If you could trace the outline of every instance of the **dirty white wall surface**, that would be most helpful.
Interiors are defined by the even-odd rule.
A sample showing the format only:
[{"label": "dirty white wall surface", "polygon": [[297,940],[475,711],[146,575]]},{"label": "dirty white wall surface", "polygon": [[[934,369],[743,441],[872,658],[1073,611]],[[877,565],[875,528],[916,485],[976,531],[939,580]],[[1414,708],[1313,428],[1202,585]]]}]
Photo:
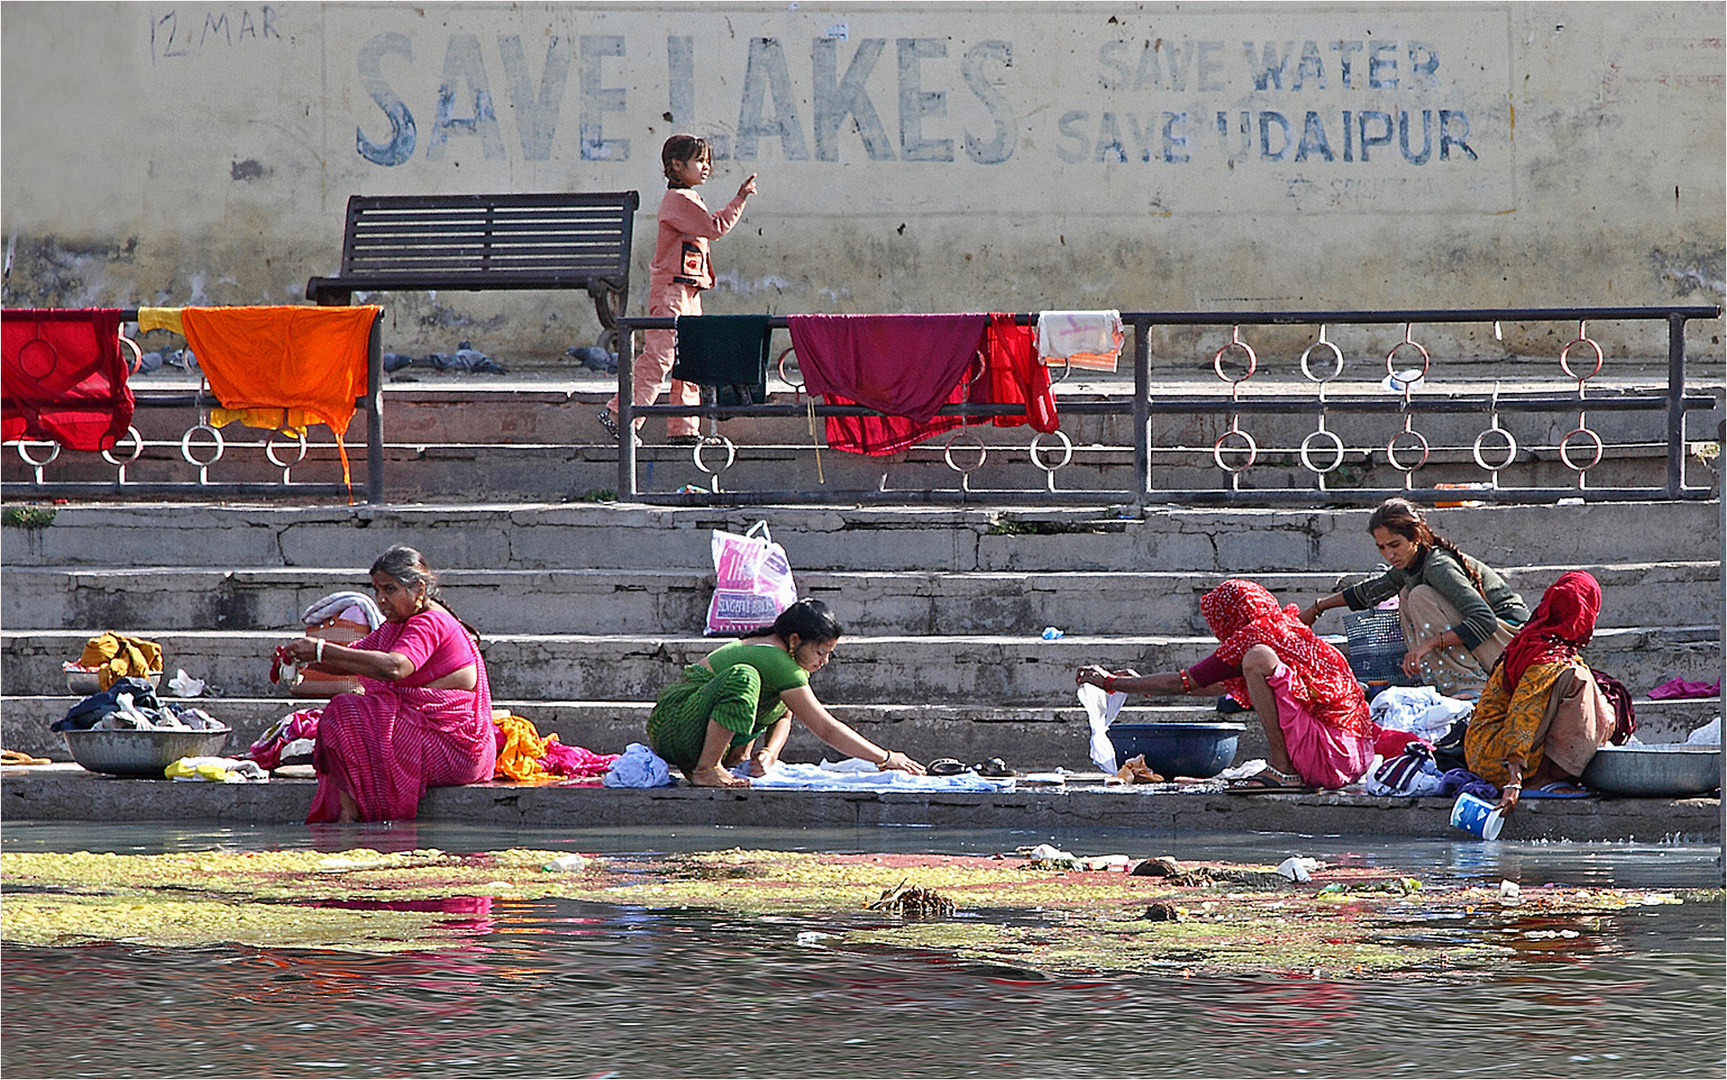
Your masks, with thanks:
[{"label": "dirty white wall surface", "polygon": [[[1147,310],[1613,305],[1721,302],[1724,240],[1723,3],[1306,4],[211,4],[7,4],[0,11],[0,200],[9,305],[298,303],[308,277],[337,269],[345,201],[351,194],[640,189],[632,311],[642,311],[661,177],[657,150],[668,133],[689,129],[714,140],[716,175],[702,193],[717,207],[754,171],[761,187],[736,231],[714,245],[719,280],[708,311],[877,312],[1094,307]],[[598,333],[585,293],[392,295],[392,345],[441,344],[456,331],[504,357],[550,358]],[[1448,344],[1464,353],[1517,348],[1460,328]],[[1652,347],[1637,331],[1606,328],[1604,345],[1621,352]]]}]

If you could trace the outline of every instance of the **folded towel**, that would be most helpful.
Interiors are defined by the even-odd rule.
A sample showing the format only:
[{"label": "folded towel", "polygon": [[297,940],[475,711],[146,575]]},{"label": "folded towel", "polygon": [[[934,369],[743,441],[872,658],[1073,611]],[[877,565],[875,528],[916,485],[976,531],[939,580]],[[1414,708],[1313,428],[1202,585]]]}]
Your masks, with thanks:
[{"label": "folded towel", "polygon": [[1073,367],[1112,372],[1116,370],[1125,336],[1119,310],[1098,310],[1094,311],[1045,311],[1038,314],[1038,356],[1046,363],[1063,360]]},{"label": "folded towel", "polygon": [[[778,763],[764,777],[750,777],[753,789],[852,791],[959,791],[998,792],[1014,790],[1014,778],[989,778],[970,773],[948,776],[915,775],[892,770],[877,770],[873,763],[850,759],[836,763],[824,761],[819,765]],[[735,770],[738,775],[749,776],[750,765],[746,761]]]}]

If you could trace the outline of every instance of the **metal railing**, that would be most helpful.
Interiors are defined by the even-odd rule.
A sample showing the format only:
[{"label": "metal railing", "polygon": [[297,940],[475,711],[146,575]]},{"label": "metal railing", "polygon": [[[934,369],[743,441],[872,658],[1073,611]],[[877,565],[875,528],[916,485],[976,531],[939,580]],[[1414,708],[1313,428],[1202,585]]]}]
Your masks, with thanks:
[{"label": "metal railing", "polygon": [[[373,320],[368,342],[367,394],[355,402],[366,421],[365,478],[359,491],[345,483],[295,480],[292,471],[306,459],[309,446],[304,434],[290,437],[277,430],[253,442],[235,442],[210,423],[210,410],[222,404],[203,386],[191,391],[133,387],[135,410],[190,410],[192,421],[178,440],[146,440],[133,425],[112,450],[95,452],[116,471],[112,481],[49,480],[46,469],[62,454],[61,445],[50,440],[20,439],[9,443],[33,474],[33,480],[3,482],[0,491],[5,497],[62,497],[186,495],[257,497],[337,497],[350,501],[358,494],[368,503],[381,503],[384,498],[384,450],[381,391],[383,371],[380,340],[382,311]],[[184,462],[197,470],[196,480],[140,481],[128,477],[128,470],[150,447],[178,451]],[[259,448],[270,467],[281,471],[279,481],[212,479],[212,472],[231,447]],[[122,311],[121,322],[137,322],[136,308]],[[136,353],[136,344],[121,338]]]},{"label": "metal railing", "polygon": [[[625,500],[678,505],[976,503],[1005,498],[1032,504],[1065,505],[1179,503],[1307,504],[1314,501],[1372,503],[1394,495],[1429,501],[1462,498],[1457,491],[1415,487],[1415,473],[1429,462],[1432,447],[1415,422],[1418,417],[1443,413],[1480,413],[1487,421],[1469,451],[1484,480],[1465,497],[1484,502],[1537,502],[1569,497],[1603,500],[1710,498],[1712,486],[1686,482],[1686,413],[1718,407],[1716,395],[1686,390],[1686,322],[1720,317],[1718,306],[1355,311],[1201,312],[1131,312],[1120,316],[1131,333],[1132,392],[1098,401],[1064,401],[1059,411],[1065,415],[1132,416],[1134,488],[1057,490],[1056,473],[1073,459],[1073,442],[1058,430],[1048,450],[1035,435],[1027,448],[1032,464],[1046,474],[1042,488],[978,489],[969,481],[989,452],[979,439],[977,463],[968,468],[955,464],[951,440],[943,456],[958,478],[955,488],[720,490],[720,475],[735,462],[741,448],[723,435],[710,435],[694,450],[697,466],[714,478],[709,491],[645,492],[638,485],[636,448],[628,437],[619,442],[617,495]],[[1575,387],[1560,393],[1421,393],[1433,365],[1414,328],[1427,324],[1493,324],[1526,322],[1575,322],[1578,333],[1557,354],[1558,368]],[[1607,444],[1588,422],[1589,413],[1663,413],[1665,482],[1647,486],[1590,486],[1587,474],[1603,461]],[[1667,331],[1666,386],[1590,396],[1589,381],[1601,372],[1605,353],[1587,330],[1590,321],[1665,322]],[[860,406],[816,404],[631,405],[636,331],[675,329],[672,317],[619,318],[628,343],[618,365],[619,428],[628,432],[637,416],[660,415],[712,418],[869,416],[882,414]],[[1228,387],[1228,394],[1154,394],[1149,343],[1153,327],[1231,327],[1230,339],[1211,358],[1215,374]],[[1154,480],[1152,418],[1170,415],[1226,416],[1229,427],[1210,449],[1220,482],[1212,488],[1158,486]],[[1575,424],[1557,445],[1557,457],[1575,476],[1575,486],[1510,486],[1499,477],[1522,449],[1498,417],[1507,410],[1575,415]],[[1264,452],[1240,421],[1241,416],[1312,414],[1316,426],[1299,445],[1280,451],[1298,459],[1313,485],[1305,488],[1243,489],[1242,476]],[[1342,376],[1344,352],[1327,337],[1328,328],[1351,324],[1404,324],[1404,336],[1384,356],[1384,376],[1396,394],[1329,396],[1326,385]],[[1241,397],[1241,386],[1258,371],[1258,355],[1243,327],[1317,326],[1317,336],[1299,356],[1300,373],[1317,388],[1312,396],[1287,394]],[[1384,446],[1350,447],[1325,425],[1328,414],[1383,414],[1401,418],[1401,427]],[[1379,453],[1404,479],[1399,487],[1330,487],[1327,481],[1351,453]],[[938,415],[965,417],[968,423],[1022,412],[1021,406],[945,405]],[[709,447],[724,455],[725,464],[711,470],[702,457]],[[787,327],[786,317],[772,317],[770,328]],[[1035,316],[1019,314],[1015,321],[1029,325]],[[1053,464],[1043,456],[1053,451],[1061,456]]]}]

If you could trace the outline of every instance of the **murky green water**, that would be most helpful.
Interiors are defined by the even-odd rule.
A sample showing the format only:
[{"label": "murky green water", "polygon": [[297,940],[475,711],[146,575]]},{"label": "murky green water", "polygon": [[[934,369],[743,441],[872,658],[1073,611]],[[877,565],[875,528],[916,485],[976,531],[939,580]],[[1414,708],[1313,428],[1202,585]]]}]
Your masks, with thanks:
[{"label": "murky green water", "polygon": [[[1145,977],[1054,978],[918,953],[844,953],[798,944],[799,931],[823,929],[818,920],[742,921],[699,911],[624,909],[567,901],[480,900],[450,907],[466,936],[461,947],[394,956],[211,947],[181,951],[120,946],[6,950],[0,972],[4,1026],[0,1063],[6,1076],[567,1076],[574,1077],[987,1076],[1722,1076],[1726,1057],[1727,978],[1719,904],[1627,908],[1586,948],[1525,950],[1490,983],[1435,978],[1355,980]],[[1266,836],[1169,841],[1107,832],[1048,834],[907,829],[844,831],[697,829],[491,831],[455,826],[339,829],[8,825],[2,839],[7,850],[159,851],[285,847],[439,847],[452,852],[518,846],[615,853],[749,847],[956,854],[1002,851],[1046,840],[1078,852],[1277,862],[1289,853],[1404,870],[1431,880],[1510,880],[1643,888],[1710,887],[1722,881],[1716,849],[1355,840]]]}]

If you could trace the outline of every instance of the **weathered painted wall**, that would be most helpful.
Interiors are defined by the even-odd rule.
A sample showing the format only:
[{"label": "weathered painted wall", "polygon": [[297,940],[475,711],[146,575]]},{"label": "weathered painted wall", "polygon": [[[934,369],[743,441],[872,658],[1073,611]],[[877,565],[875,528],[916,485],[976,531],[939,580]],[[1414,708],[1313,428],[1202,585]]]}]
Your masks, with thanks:
[{"label": "weathered painted wall", "polygon": [[[737,230],[715,246],[720,278],[709,311],[905,311],[1110,306],[1135,309],[1622,304],[1723,299],[1723,3],[1612,4],[427,4],[7,4],[0,13],[4,113],[0,133],[7,304],[296,302],[308,276],[336,269],[344,202],[351,193],[640,189],[645,197],[636,250],[641,309],[664,136],[686,128],[713,138],[720,152],[706,196],[716,206],[752,171],[762,187]],[[447,341],[453,323],[496,355],[551,358],[598,331],[584,295],[394,297],[394,345]],[[1451,342],[1464,352],[1518,347],[1466,338]]]}]

